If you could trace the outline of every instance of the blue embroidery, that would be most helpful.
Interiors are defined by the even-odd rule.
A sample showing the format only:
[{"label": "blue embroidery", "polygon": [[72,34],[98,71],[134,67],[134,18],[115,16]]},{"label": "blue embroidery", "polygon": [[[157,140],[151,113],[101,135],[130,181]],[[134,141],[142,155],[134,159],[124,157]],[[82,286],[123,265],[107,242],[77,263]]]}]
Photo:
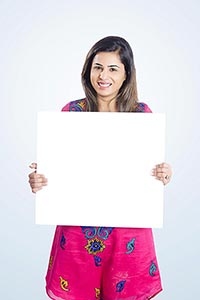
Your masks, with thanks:
[{"label": "blue embroidery", "polygon": [[106,240],[111,233],[113,229],[112,227],[92,227],[82,226],[81,229],[82,227],[82,232],[84,233],[86,238],[89,239],[93,238],[97,235],[100,238],[104,240]]},{"label": "blue embroidery", "polygon": [[127,280],[125,280],[118,282],[116,285],[116,292],[121,292],[124,288],[126,281]]},{"label": "blue embroidery", "polygon": [[62,236],[60,242],[60,246],[64,251],[65,249],[65,247],[64,247],[66,243],[66,240],[64,235],[62,232]]},{"label": "blue embroidery", "polygon": [[86,109],[86,99],[79,99],[81,100],[76,100],[69,103],[69,111],[85,111]]},{"label": "blue embroidery", "polygon": [[155,276],[155,271],[156,273],[157,268],[154,262],[152,261],[149,271],[150,276],[153,276],[151,277]]},{"label": "blue embroidery", "polygon": [[87,250],[89,254],[95,254],[99,252],[102,252],[103,251],[105,247],[104,243],[100,240],[99,241],[96,237],[95,239],[88,240],[88,244],[85,247]]},{"label": "blue embroidery", "polygon": [[101,266],[101,260],[102,260],[99,256],[95,255],[100,252],[103,252],[106,247],[106,246],[103,241],[107,240],[109,236],[112,232],[113,228],[111,227],[95,227],[85,226],[81,226],[82,231],[85,236],[85,237],[87,240],[87,244],[85,247],[85,248],[88,252],[90,254],[94,255],[94,260],[96,267]]},{"label": "blue embroidery", "polygon": [[108,238],[109,234],[111,234],[113,229],[112,227],[99,227],[97,233],[98,237],[105,240]]},{"label": "blue embroidery", "polygon": [[98,266],[96,267],[101,266],[101,258],[100,257],[95,255],[94,257],[95,265]]},{"label": "blue embroidery", "polygon": [[126,244],[128,245],[126,246],[128,251],[125,253],[128,254],[132,253],[135,248],[135,238],[134,238]]},{"label": "blue embroidery", "polygon": [[138,107],[136,108],[136,112],[144,112],[145,108],[145,104],[141,102],[139,104],[138,102]]},{"label": "blue embroidery", "polygon": [[82,231],[85,235],[85,236],[87,239],[94,238],[96,234],[96,229],[97,228],[93,227],[82,226],[81,229],[82,227]]}]

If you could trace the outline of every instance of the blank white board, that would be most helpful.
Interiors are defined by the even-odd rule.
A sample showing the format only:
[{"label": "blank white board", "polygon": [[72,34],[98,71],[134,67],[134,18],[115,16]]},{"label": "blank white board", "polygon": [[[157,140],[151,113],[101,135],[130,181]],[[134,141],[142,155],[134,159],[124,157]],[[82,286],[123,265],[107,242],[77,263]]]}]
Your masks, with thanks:
[{"label": "blank white board", "polygon": [[44,174],[48,179],[48,185],[36,194],[36,224],[99,226],[130,227],[162,227],[163,221],[163,184],[151,175],[151,170],[155,165],[164,161],[165,127],[165,114],[137,113],[60,112],[38,112],[37,150],[38,173]]}]

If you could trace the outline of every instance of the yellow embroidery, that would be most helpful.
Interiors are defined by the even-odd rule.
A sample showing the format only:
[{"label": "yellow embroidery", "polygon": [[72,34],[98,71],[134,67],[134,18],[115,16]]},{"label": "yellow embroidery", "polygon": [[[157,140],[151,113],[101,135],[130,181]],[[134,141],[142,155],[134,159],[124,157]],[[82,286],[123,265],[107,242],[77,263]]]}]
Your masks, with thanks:
[{"label": "yellow embroidery", "polygon": [[83,100],[79,102],[79,104],[83,109],[85,105],[85,100],[84,102]]},{"label": "yellow embroidery", "polygon": [[49,263],[49,269],[53,268],[52,267],[53,261],[53,256],[50,256]]},{"label": "yellow embroidery", "polygon": [[95,288],[96,295],[96,299],[100,300],[100,289],[99,288]]},{"label": "yellow embroidery", "polygon": [[61,288],[65,291],[69,291],[68,287],[67,289],[68,285],[68,281],[64,280],[60,275],[60,284]]},{"label": "yellow embroidery", "polygon": [[103,251],[105,247],[104,243],[100,240],[96,238],[94,239],[88,240],[88,244],[85,247],[87,250],[89,254],[91,254],[95,255],[95,254]]}]

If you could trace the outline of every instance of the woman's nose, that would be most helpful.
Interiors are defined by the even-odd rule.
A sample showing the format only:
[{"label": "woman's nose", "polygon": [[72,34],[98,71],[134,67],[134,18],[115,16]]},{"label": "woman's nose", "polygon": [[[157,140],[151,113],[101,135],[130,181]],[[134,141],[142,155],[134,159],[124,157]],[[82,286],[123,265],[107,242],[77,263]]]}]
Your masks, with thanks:
[{"label": "woman's nose", "polygon": [[99,77],[101,77],[99,78],[105,80],[107,77],[107,71],[106,70],[102,70],[100,73]]}]

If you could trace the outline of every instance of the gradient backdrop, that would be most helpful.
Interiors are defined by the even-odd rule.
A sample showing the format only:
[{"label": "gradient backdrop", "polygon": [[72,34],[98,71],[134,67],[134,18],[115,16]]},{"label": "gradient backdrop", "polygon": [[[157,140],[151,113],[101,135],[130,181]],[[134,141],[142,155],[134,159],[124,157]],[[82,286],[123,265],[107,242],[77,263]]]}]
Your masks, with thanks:
[{"label": "gradient backdrop", "polygon": [[139,98],[147,103],[154,112],[165,112],[167,117],[166,148],[166,161],[172,164],[174,171],[173,181],[165,188],[165,216],[163,229],[154,231],[158,257],[163,280],[164,292],[155,299],[170,300],[186,300],[199,298],[200,243],[199,238],[200,225],[199,220],[200,211],[199,192],[200,181],[199,172],[200,166],[198,156],[200,152],[199,92],[200,62],[199,55],[200,37],[199,33],[200,25],[200,2],[196,0],[187,1],[145,0],[102,1],[32,0],[0,0],[0,101],[1,105],[0,134],[1,139],[0,208],[0,290],[1,300],[46,300],[44,281],[54,229],[49,226],[35,226],[34,221],[34,197],[31,193],[28,183],[29,163],[36,160],[36,115],[39,110],[59,110],[69,101],[83,96],[80,80],[80,74],[87,50],[99,39],[108,35],[120,35],[127,39],[133,48],[136,63]]}]

